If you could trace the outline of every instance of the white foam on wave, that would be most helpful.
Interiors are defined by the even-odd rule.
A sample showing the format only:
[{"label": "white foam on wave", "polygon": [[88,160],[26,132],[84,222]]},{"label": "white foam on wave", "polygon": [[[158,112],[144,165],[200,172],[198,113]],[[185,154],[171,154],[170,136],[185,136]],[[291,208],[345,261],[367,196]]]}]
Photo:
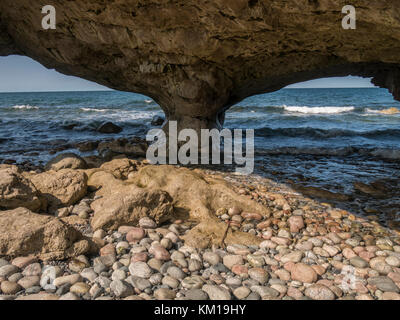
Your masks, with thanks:
[{"label": "white foam on wave", "polygon": [[382,114],[382,111],[381,113],[382,110],[376,110],[367,108],[366,111],[368,113],[378,114]]},{"label": "white foam on wave", "polygon": [[104,109],[88,108],[79,108],[83,111],[88,112],[105,112],[109,111],[108,109]]},{"label": "white foam on wave", "polygon": [[36,106],[24,105],[16,105],[12,107],[13,109],[26,110],[37,110],[40,108]]},{"label": "white foam on wave", "polygon": [[144,119],[151,119],[157,113],[153,112],[149,112],[133,111],[125,111],[116,115],[116,120],[123,121],[123,122],[126,121]]},{"label": "white foam on wave", "polygon": [[283,105],[284,110],[289,112],[307,114],[335,114],[349,112],[354,111],[355,107],[341,107],[331,106],[319,107],[297,106],[289,106]]}]

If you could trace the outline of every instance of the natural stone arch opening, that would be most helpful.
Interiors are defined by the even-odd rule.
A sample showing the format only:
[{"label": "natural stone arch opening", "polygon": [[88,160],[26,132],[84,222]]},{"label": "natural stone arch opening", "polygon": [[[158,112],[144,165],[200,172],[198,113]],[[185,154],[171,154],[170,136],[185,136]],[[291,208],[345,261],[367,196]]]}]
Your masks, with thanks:
[{"label": "natural stone arch opening", "polygon": [[43,30],[41,26],[42,1],[19,1],[5,0],[0,3],[0,55],[20,54],[29,56],[46,66],[65,74],[78,76],[118,90],[141,93],[154,99],[163,109],[168,119],[178,121],[178,128],[209,128],[218,126],[217,118],[222,121],[224,111],[248,96],[275,91],[293,83],[324,77],[353,75],[373,78],[373,83],[389,89],[396,99],[400,99],[400,61],[398,55],[400,47],[398,32],[400,28],[398,9],[392,1],[370,0],[368,5],[357,9],[357,30],[343,30],[341,25],[343,1],[266,1],[217,1],[198,4],[198,1],[183,1],[170,3],[154,0],[144,3],[140,1],[77,1],[73,3],[56,0],[54,5],[58,13],[56,30]]}]

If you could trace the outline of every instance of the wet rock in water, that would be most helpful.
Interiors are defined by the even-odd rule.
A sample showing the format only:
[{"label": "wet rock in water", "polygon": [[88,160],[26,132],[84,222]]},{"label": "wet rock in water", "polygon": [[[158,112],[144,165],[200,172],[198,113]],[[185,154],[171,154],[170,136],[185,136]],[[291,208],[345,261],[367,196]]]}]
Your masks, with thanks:
[{"label": "wet rock in water", "polygon": [[37,211],[42,205],[42,201],[39,197],[39,193],[34,184],[28,179],[24,177],[16,166],[6,165],[0,165],[0,208],[9,209],[14,209],[20,207],[24,207],[33,211]]},{"label": "wet rock in water", "polygon": [[309,186],[293,185],[294,189],[299,192],[306,196],[324,199],[328,200],[344,202],[350,200],[350,196],[343,194],[336,193],[323,189],[316,187]]},{"label": "wet rock in water", "polygon": [[128,156],[132,156],[145,157],[148,145],[147,141],[137,138],[129,139],[125,138],[116,139],[116,140],[100,142],[97,149],[100,155],[104,155],[106,151],[110,152],[115,155],[122,154]]},{"label": "wet rock in water", "polygon": [[96,149],[98,146],[98,142],[94,141],[86,141],[88,142],[84,142],[76,144],[75,146],[79,151],[84,152],[88,152],[96,150]]},{"label": "wet rock in water", "polygon": [[151,125],[154,126],[160,126],[164,123],[165,119],[163,117],[155,115],[152,119],[151,121]]},{"label": "wet rock in water", "polygon": [[73,153],[63,153],[52,159],[45,165],[45,170],[50,171],[50,170],[57,171],[61,170],[62,169],[86,169],[87,165],[84,159],[77,155]]},{"label": "wet rock in water", "polygon": [[370,185],[360,182],[354,182],[353,185],[355,190],[367,195],[371,196],[375,198],[383,198],[386,196],[388,196],[388,194],[378,189],[377,189]]},{"label": "wet rock in water", "polygon": [[55,212],[57,208],[69,206],[75,204],[85,196],[87,192],[87,183],[88,177],[84,172],[68,169],[63,169],[57,172],[51,171],[29,176],[35,186],[43,195],[47,200],[50,212]]},{"label": "wet rock in water", "polygon": [[106,134],[113,134],[120,133],[123,129],[119,126],[111,122],[106,122],[102,124],[97,128],[97,130],[98,132]]},{"label": "wet rock in water", "polygon": [[82,234],[71,226],[53,217],[40,215],[23,208],[19,208],[14,210],[0,212],[0,255],[13,256],[18,256],[33,255],[38,257],[43,260],[56,259],[65,259],[89,252],[92,247],[88,240],[85,239]]}]

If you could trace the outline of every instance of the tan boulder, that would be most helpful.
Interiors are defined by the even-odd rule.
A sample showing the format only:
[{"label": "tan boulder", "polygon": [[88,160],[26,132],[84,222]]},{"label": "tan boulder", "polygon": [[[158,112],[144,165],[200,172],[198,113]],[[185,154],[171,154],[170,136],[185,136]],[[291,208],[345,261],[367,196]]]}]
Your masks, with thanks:
[{"label": "tan boulder", "polygon": [[52,170],[54,171],[58,171],[64,169],[86,169],[87,165],[84,159],[77,155],[73,153],[63,153],[50,160],[46,165],[45,168],[48,171]]},{"label": "tan boulder", "polygon": [[32,182],[47,200],[49,207],[49,212],[53,212],[58,208],[73,205],[83,198],[87,192],[87,176],[84,172],[77,170],[63,169],[57,172],[50,171],[30,176]]},{"label": "tan boulder", "polygon": [[87,253],[94,249],[93,245],[77,230],[62,220],[54,217],[36,214],[24,208],[20,208],[12,210],[0,212],[0,256],[7,256],[11,257],[31,255],[42,260],[60,259],[60,260],[76,256]]},{"label": "tan boulder", "polygon": [[140,219],[144,217],[149,217],[160,223],[172,218],[173,214],[173,209],[172,200],[166,192],[159,190],[149,190],[140,188],[135,185],[128,185],[115,189],[109,195],[92,202],[91,207],[95,211],[91,224],[94,230],[100,229],[115,230],[122,225],[137,225]]},{"label": "tan boulder", "polygon": [[7,209],[14,209],[20,207],[24,207],[34,211],[38,210],[41,206],[41,201],[39,197],[39,193],[36,188],[31,181],[23,176],[20,171],[16,166],[0,165],[0,207]]},{"label": "tan boulder", "polygon": [[138,167],[138,161],[132,160],[126,158],[123,158],[119,159],[115,159],[109,162],[107,162],[102,165],[101,165],[100,169],[105,171],[111,173],[115,178],[125,180],[127,179],[130,173],[137,171]]},{"label": "tan boulder", "polygon": [[192,219],[196,219],[200,221],[204,219],[214,218],[217,210],[221,208],[231,208],[235,207],[239,208],[243,211],[257,213],[267,217],[270,217],[270,210],[266,207],[252,200],[248,197],[236,193],[228,183],[221,178],[212,176],[205,174],[200,170],[192,170],[185,168],[178,168],[166,165],[158,166],[147,166],[140,169],[130,181],[142,187],[153,189],[160,189],[166,191],[174,200],[175,206]]},{"label": "tan boulder", "polygon": [[[197,247],[206,247],[221,242],[225,234],[226,226],[217,219],[215,214],[218,209],[236,207],[248,212],[258,213],[262,216],[269,217],[270,213],[269,209],[245,196],[237,194],[224,179],[205,174],[199,170],[193,170],[165,165],[156,166],[148,165],[130,174],[128,180],[122,181],[115,178],[111,173],[102,171],[91,171],[88,186],[97,190],[96,195],[104,197],[92,203],[92,208],[95,212],[92,222],[92,228],[109,228],[116,229],[119,225],[136,225],[139,217],[149,215],[159,222],[175,219],[191,220],[198,225],[186,234],[184,238],[187,243]],[[224,243],[259,244],[259,239],[252,235],[229,229]],[[170,206],[168,202],[163,205],[151,203],[149,211],[149,199],[157,199],[164,192],[173,199],[174,210],[170,210]]]},{"label": "tan boulder", "polygon": [[248,245],[257,245],[262,242],[262,239],[255,236],[249,233],[245,232],[234,231],[229,227],[225,240],[224,238],[225,232],[227,228],[226,224],[215,219],[208,219],[203,221],[199,224],[193,228],[186,234],[182,238],[187,246],[198,248],[208,248],[214,245],[219,246],[229,245],[233,244]]}]

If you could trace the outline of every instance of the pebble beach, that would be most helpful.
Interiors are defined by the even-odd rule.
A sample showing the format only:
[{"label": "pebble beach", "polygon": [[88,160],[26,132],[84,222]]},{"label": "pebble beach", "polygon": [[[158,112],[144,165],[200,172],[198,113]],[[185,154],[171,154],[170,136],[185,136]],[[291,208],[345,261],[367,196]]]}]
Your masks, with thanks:
[{"label": "pebble beach", "polygon": [[186,245],[182,238],[197,224],[192,221],[178,220],[159,223],[148,217],[142,217],[136,225],[121,225],[115,230],[92,229],[90,222],[94,214],[91,203],[97,199],[88,194],[75,204],[58,210],[54,215],[76,217],[74,227],[99,244],[97,253],[76,256],[69,259],[49,261],[42,261],[33,255],[0,258],[0,300],[216,300],[337,300],[400,300],[400,245],[399,232],[382,226],[378,222],[335,207],[330,204],[307,198],[288,187],[259,176],[240,176],[227,172],[203,170],[206,176],[223,178],[239,196],[248,198],[265,207],[270,214],[264,216],[255,212],[246,212],[238,207],[222,207],[214,212],[216,218],[225,224],[228,232],[241,231],[259,238],[259,244],[225,244],[222,238],[219,246],[214,244],[208,248],[197,248]]}]

